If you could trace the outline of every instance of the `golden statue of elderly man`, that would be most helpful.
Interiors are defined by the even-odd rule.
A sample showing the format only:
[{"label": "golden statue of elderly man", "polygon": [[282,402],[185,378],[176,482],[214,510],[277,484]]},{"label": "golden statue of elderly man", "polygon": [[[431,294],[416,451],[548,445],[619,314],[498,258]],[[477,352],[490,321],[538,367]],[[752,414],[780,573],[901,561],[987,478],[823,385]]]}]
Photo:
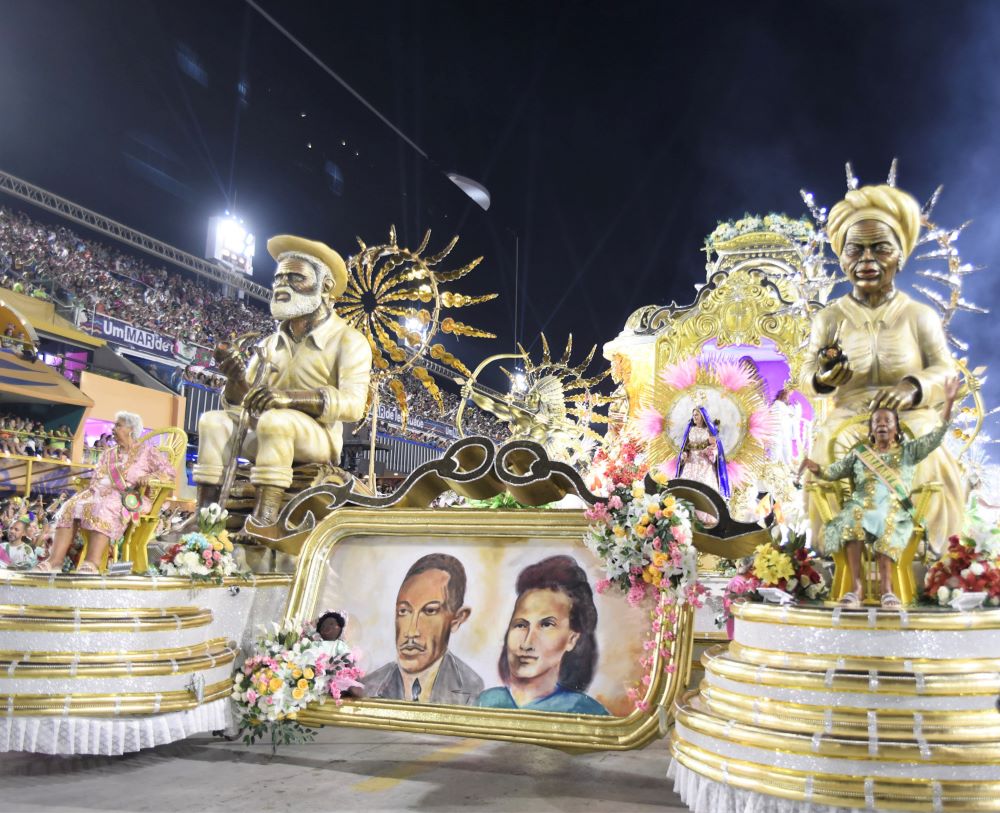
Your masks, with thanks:
[{"label": "golden statue of elderly man", "polygon": [[[225,467],[232,457],[241,406],[249,412],[250,424],[241,452],[254,460],[250,475],[257,496],[253,517],[259,525],[272,524],[280,510],[284,490],[291,485],[293,463],[339,463],[343,440],[343,422],[362,419],[370,382],[372,351],[366,338],[334,312],[333,303],[347,286],[347,267],[339,254],[321,242],[283,234],[269,239],[267,249],[277,262],[270,312],[279,323],[278,329],[260,342],[260,352],[246,366],[235,349],[220,345],[216,355],[228,381],[223,394],[224,410],[205,412],[199,420],[199,458],[193,469],[193,478],[199,485],[199,506],[217,501]],[[258,376],[261,363],[268,367]]]},{"label": "golden statue of elderly man", "polygon": [[[956,372],[939,316],[929,307],[917,302],[895,287],[895,278],[917,244],[921,223],[920,207],[912,196],[892,186],[880,185],[854,189],[831,209],[826,226],[830,241],[853,290],[828,304],[814,319],[807,359],[803,369],[802,388],[812,396],[830,395],[833,405],[817,435],[813,455],[821,465],[831,464],[830,443],[846,420],[880,407],[898,411],[899,422],[918,438],[937,427],[945,384]],[[942,482],[943,490],[932,506],[927,519],[928,539],[935,550],[940,550],[948,536],[961,528],[965,500],[963,481],[955,457],[942,445],[917,467],[913,486],[932,481]],[[814,532],[818,530],[818,521],[814,516]]]}]

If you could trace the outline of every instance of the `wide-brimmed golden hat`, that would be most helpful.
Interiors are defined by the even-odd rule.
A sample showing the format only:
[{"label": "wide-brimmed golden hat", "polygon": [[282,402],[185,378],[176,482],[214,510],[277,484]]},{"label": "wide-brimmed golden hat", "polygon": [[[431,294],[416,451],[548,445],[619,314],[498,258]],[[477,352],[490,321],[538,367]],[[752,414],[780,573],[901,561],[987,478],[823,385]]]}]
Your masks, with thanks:
[{"label": "wide-brimmed golden hat", "polygon": [[347,269],[344,261],[340,254],[322,242],[291,235],[278,235],[268,239],[267,248],[271,256],[277,261],[282,254],[289,252],[301,253],[316,258],[330,268],[333,277],[334,287],[331,293],[331,297],[339,297],[345,289],[347,284]]}]

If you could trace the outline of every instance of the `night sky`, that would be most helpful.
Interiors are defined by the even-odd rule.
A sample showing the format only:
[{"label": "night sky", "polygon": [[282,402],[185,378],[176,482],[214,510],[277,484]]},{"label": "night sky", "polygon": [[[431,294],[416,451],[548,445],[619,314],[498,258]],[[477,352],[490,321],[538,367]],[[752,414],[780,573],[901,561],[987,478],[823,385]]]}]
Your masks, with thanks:
[{"label": "night sky", "polygon": [[[559,346],[571,331],[579,349],[614,338],[631,312],[646,303],[689,302],[704,274],[703,240],[719,220],[772,211],[804,214],[798,190],[805,185],[829,206],[844,193],[844,160],[851,160],[862,182],[882,182],[893,155],[900,158],[899,184],[923,202],[940,182],[946,184],[936,219],[951,224],[976,219],[959,242],[965,260],[990,267],[967,284],[966,298],[998,309],[1000,158],[1000,2],[691,3],[261,2],[264,8],[417,146],[407,143],[245,2],[0,0],[0,168],[198,255],[204,252],[206,220],[229,207],[259,235],[255,279],[267,284],[274,266],[263,247],[267,235],[288,231],[325,240],[346,255],[354,251],[354,235],[380,242],[394,222],[404,244],[416,245],[424,228],[433,228],[432,248],[459,233],[455,264],[484,254],[484,264],[455,288],[465,293],[500,292],[500,300],[455,315],[501,334],[497,342],[467,339],[454,351],[470,365],[521,340],[530,345],[542,329]],[[990,363],[1000,334],[997,318],[962,316],[955,332],[972,343],[971,363]],[[484,213],[445,177],[456,171],[488,186],[494,205]],[[986,386],[996,404],[1000,384]]]}]

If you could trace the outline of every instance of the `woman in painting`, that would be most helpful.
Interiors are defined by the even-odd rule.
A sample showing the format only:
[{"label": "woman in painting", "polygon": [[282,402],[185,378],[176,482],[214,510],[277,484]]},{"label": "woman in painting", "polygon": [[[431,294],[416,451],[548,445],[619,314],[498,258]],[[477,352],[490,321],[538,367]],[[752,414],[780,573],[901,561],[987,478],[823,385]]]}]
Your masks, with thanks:
[{"label": "woman in painting", "polygon": [[696,481],[708,485],[728,499],[730,492],[726,460],[718,426],[711,421],[705,407],[695,407],[692,411],[692,416],[685,430],[678,459],[675,477]]},{"label": "woman in painting", "polygon": [[529,566],[519,574],[516,584],[517,596],[497,667],[504,685],[483,691],[476,704],[483,707],[585,714],[608,715],[607,708],[584,692],[592,680],[597,659],[595,631],[598,617],[587,575],[572,557],[559,554]]}]

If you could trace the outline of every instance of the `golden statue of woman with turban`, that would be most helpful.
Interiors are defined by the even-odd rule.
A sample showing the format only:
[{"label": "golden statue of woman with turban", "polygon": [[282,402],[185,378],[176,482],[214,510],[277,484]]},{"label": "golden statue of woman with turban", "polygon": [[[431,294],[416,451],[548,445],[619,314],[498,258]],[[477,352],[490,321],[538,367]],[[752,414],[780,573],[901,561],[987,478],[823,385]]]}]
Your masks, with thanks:
[{"label": "golden statue of woman with turban", "polygon": [[[832,208],[826,225],[830,242],[852,287],[852,292],[829,303],[814,319],[807,358],[803,368],[802,388],[811,395],[830,395],[833,405],[819,431],[814,446],[814,456],[821,465],[831,464],[830,447],[833,436],[847,419],[882,407],[898,411],[899,421],[917,438],[931,431],[938,424],[938,408],[944,399],[944,384],[956,373],[939,316],[929,307],[917,302],[894,286],[895,278],[917,244],[921,223],[920,210],[915,198],[893,186],[883,185],[856,188]],[[944,487],[931,506],[926,523],[930,545],[940,551],[947,537],[961,529],[965,499],[963,482],[956,459],[942,445],[917,466],[913,486],[936,480]],[[814,538],[818,538],[818,520],[814,519]]]}]

